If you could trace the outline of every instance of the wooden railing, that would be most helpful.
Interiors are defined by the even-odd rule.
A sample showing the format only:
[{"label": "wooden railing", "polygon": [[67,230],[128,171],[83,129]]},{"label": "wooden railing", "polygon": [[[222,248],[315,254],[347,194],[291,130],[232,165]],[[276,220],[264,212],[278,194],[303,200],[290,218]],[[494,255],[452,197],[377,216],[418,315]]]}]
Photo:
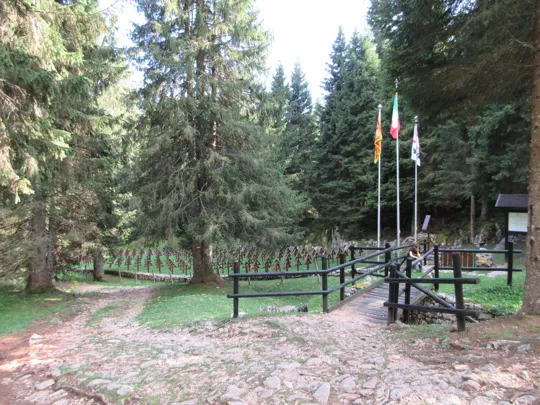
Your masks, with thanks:
[{"label": "wooden railing", "polygon": [[[460,263],[463,263],[462,271],[486,271],[490,272],[495,271],[500,271],[507,272],[507,285],[512,286],[513,272],[521,272],[525,269],[514,267],[514,254],[521,253],[523,252],[520,250],[515,250],[513,242],[508,242],[508,250],[492,250],[470,249],[440,249],[438,245],[434,245],[434,262],[436,270],[435,277],[438,278],[439,274],[439,270],[449,270],[454,269],[446,258],[455,253],[460,253]],[[482,267],[474,266],[474,263],[471,258],[477,253],[504,254],[507,259],[507,266],[502,268],[488,267]]]},{"label": "wooden railing", "polygon": [[[337,305],[345,299],[345,287],[371,275],[381,277],[385,277],[389,267],[392,264],[397,264],[401,261],[406,259],[407,254],[392,258],[392,252],[400,252],[411,247],[413,245],[393,248],[387,243],[384,248],[377,248],[375,253],[368,254],[345,263],[345,254],[340,255],[340,264],[328,269],[326,256],[321,256],[322,270],[315,270],[291,272],[247,273],[240,273],[239,263],[236,260],[233,265],[233,273],[228,276],[233,279],[233,293],[226,296],[233,299],[233,318],[237,318],[239,314],[239,298],[253,298],[283,296],[321,295],[323,312],[327,313],[333,308],[328,305],[328,295],[339,290],[340,292],[340,299]],[[308,276],[311,275],[320,275],[322,281],[321,290],[247,293],[240,293],[239,288],[239,281],[242,279],[257,279],[276,278],[300,276]],[[369,267],[366,272],[363,268],[362,274],[357,275],[355,265],[362,263],[372,263],[372,259],[384,254],[384,261],[373,267]],[[328,288],[328,274],[339,271],[340,283],[332,288]],[[351,279],[345,281],[345,269],[350,266],[351,268]],[[386,274],[377,274],[382,271]]]},{"label": "wooden railing", "polygon": [[[397,309],[403,309],[403,319],[406,324],[409,319],[409,312],[413,310],[423,312],[433,312],[455,314],[457,319],[457,326],[458,332],[464,331],[466,327],[465,321],[467,316],[477,316],[477,311],[466,310],[464,306],[463,284],[479,284],[481,279],[475,278],[462,278],[461,258],[460,253],[453,253],[453,278],[411,278],[413,260],[407,260],[406,274],[402,274],[395,265],[390,267],[390,276],[385,278],[385,282],[390,284],[388,301],[383,304],[388,308],[388,316],[387,321],[389,325],[397,321]],[[436,296],[417,284],[433,284],[437,286],[443,284],[454,284],[456,306],[454,307],[444,301],[443,307],[439,307],[416,305],[410,305],[410,293],[411,285],[432,298]],[[399,284],[405,284],[405,299],[403,304],[398,303],[399,293]],[[436,302],[441,303],[441,299],[437,297]]]}]

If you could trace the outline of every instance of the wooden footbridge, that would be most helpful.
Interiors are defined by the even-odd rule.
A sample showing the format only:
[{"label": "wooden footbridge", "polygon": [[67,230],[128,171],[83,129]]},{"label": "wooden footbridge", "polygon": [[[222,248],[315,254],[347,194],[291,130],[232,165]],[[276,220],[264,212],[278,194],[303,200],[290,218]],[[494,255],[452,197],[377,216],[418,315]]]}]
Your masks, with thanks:
[{"label": "wooden footbridge", "polygon": [[[233,318],[239,317],[239,299],[247,298],[284,296],[321,295],[323,312],[339,311],[353,317],[363,317],[367,322],[392,324],[401,317],[405,323],[409,321],[411,311],[448,313],[456,315],[459,330],[465,330],[465,320],[473,321],[474,311],[464,309],[463,284],[477,284],[481,281],[477,278],[462,278],[462,271],[493,271],[484,267],[473,267],[472,253],[494,253],[503,254],[509,258],[507,268],[497,268],[497,271],[508,271],[507,284],[511,285],[513,272],[523,271],[513,267],[513,254],[522,252],[514,250],[510,242],[508,250],[459,250],[439,249],[438,244],[428,251],[426,242],[421,257],[415,260],[407,255],[412,245],[393,248],[387,243],[384,248],[350,246],[351,260],[346,263],[345,254],[340,254],[340,264],[328,269],[326,256],[321,256],[322,269],[292,272],[240,273],[238,261],[233,264],[233,273],[228,276],[233,279],[233,293],[227,296],[233,299]],[[279,278],[309,276],[319,275],[322,281],[321,290],[276,292],[240,293],[238,280],[252,278]],[[454,284],[456,303],[452,305],[437,296],[432,290],[438,290],[439,284]],[[355,284],[369,276],[379,279],[349,297],[345,297],[345,287]],[[426,295],[440,305],[436,307],[417,305]],[[412,278],[412,267],[424,263],[424,268],[420,277]],[[328,275],[339,275],[339,284],[332,287],[328,286]],[[337,304],[329,306],[328,296],[333,293],[339,293],[339,300]],[[453,270],[453,277],[440,278],[440,270]],[[360,257],[355,259],[355,252],[360,253]],[[346,272],[350,274],[350,279],[346,280]],[[434,265],[427,266],[428,259]],[[375,253],[362,254],[371,250]]]},{"label": "wooden footbridge", "polygon": [[[387,314],[388,310],[384,307],[384,303],[388,300],[389,294],[389,285],[381,279],[378,280],[369,288],[364,289],[340,302],[340,303],[333,307],[332,311],[338,311],[344,315],[352,318],[357,317],[362,317],[366,322],[380,324],[387,324],[388,317]],[[411,291],[410,304],[419,304],[425,296],[422,292],[416,290]],[[405,294],[400,294],[398,303],[405,304]],[[402,311],[398,311],[398,318],[402,317]]]}]

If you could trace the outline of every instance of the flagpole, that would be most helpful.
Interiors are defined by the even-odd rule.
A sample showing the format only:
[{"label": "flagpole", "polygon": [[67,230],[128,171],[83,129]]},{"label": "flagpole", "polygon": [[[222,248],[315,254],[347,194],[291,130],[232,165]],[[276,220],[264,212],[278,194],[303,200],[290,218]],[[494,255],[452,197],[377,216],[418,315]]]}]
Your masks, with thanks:
[{"label": "flagpole", "polygon": [[[415,246],[417,243],[417,212],[418,208],[417,203],[417,178],[418,174],[417,172],[418,164],[417,160],[414,161],[415,171],[415,192],[414,213],[414,238]],[[414,132],[417,132],[418,119],[418,116],[415,116],[415,123],[416,131]]]},{"label": "flagpole", "polygon": [[[396,175],[397,177],[396,182],[397,204],[397,247],[400,247],[400,199],[399,176],[399,135],[396,140]],[[398,82],[398,78],[395,81],[396,93],[397,97]]]},{"label": "flagpole", "polygon": [[[381,231],[381,158],[379,155],[378,164],[378,200],[377,223],[377,247],[380,247]],[[379,118],[381,117],[382,107],[381,103],[378,105],[379,113]]]}]

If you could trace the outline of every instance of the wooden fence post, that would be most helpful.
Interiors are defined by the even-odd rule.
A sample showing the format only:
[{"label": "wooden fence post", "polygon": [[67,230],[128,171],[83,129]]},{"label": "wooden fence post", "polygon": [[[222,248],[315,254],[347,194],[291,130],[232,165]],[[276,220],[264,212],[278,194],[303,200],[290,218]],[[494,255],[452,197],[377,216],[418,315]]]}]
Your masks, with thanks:
[{"label": "wooden fence post", "polygon": [[[234,296],[233,301],[233,318],[238,318],[239,314],[239,298]],[[239,294],[239,279],[238,277],[234,277],[233,284],[233,294]],[[239,263],[236,259],[233,263],[233,273],[238,275],[239,271]]]},{"label": "wooden fence post", "polygon": [[[354,264],[352,264],[351,267],[351,278],[354,278],[356,274],[356,270]],[[355,260],[354,247],[352,246],[350,246],[351,254],[351,261]]]},{"label": "wooden fence post", "polygon": [[[463,286],[461,283],[455,283],[454,285],[455,291],[456,309],[464,309],[464,305]],[[452,253],[453,261],[453,268],[454,278],[460,279],[462,277],[461,264],[461,258],[459,253]],[[461,314],[456,314],[458,332],[462,332],[466,330],[465,316]]]},{"label": "wooden fence post", "polygon": [[[324,313],[328,313],[328,293],[323,293],[322,300],[323,311]],[[326,291],[328,288],[328,273],[324,272],[326,273],[322,273],[322,290]],[[321,258],[322,270],[327,270],[328,266],[327,260],[327,256],[322,254]]]},{"label": "wooden fence post", "polygon": [[[391,260],[391,252],[389,251],[387,252],[385,252],[385,263],[389,263]],[[388,277],[389,271],[388,266],[389,265],[385,266],[385,277]],[[390,247],[390,243],[386,242],[385,245],[385,249],[391,248]]]},{"label": "wooden fence post", "polygon": [[[423,244],[423,253],[425,254],[427,251],[429,246],[428,241],[424,241]],[[427,265],[427,258],[424,258],[424,265]]]},{"label": "wooden fence post", "polygon": [[513,253],[514,247],[514,243],[509,241],[508,246],[508,266],[507,281],[507,285],[510,286],[512,285],[513,271],[513,259],[514,251]]},{"label": "wooden fence post", "polygon": [[[399,291],[399,283],[390,283],[388,288],[389,292],[388,302],[392,304],[397,302],[396,297],[397,299],[397,294],[395,294],[395,285]],[[388,325],[394,324],[397,316],[397,308],[388,307],[387,324]],[[397,278],[397,270],[395,265],[391,265],[389,269],[389,278]]]},{"label": "wooden fence post", "polygon": [[[346,269],[342,268],[340,270],[340,284],[343,284],[345,281],[345,270]],[[345,263],[345,254],[343,253],[342,252],[339,256],[339,264],[341,265]],[[345,297],[345,287],[341,287],[340,292],[340,301],[343,301]]]},{"label": "wooden fence post", "polygon": [[[436,244],[434,246],[434,278],[437,279],[439,278],[439,246],[440,245]],[[435,291],[439,291],[439,284],[436,284],[434,285]]]},{"label": "wooden fence post", "polygon": [[[410,305],[411,288],[411,284],[406,284],[405,287],[405,299],[404,301],[405,305]],[[414,261],[410,258],[407,258],[406,271],[406,275],[408,279],[412,278],[412,261]],[[403,320],[406,325],[409,321],[410,312],[408,309],[404,309],[403,312]]]}]

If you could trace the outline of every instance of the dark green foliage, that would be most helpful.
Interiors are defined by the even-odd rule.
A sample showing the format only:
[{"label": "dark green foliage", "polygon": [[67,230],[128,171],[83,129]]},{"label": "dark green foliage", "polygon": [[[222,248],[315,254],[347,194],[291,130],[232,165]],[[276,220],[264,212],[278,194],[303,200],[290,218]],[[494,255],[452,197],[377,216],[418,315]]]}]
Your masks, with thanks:
[{"label": "dark green foliage", "polygon": [[315,120],[312,114],[312,100],[307,81],[299,63],[296,63],[291,76],[290,90],[289,99],[285,113],[286,123],[285,128],[280,139],[280,145],[281,155],[287,164],[286,169],[288,174],[297,174],[301,182],[302,176],[309,169],[314,149],[314,145],[316,134]]},{"label": "dark green foliage", "polygon": [[[286,81],[285,73],[283,65],[279,65],[273,78],[270,93],[266,95],[267,99],[267,104],[266,111],[268,115],[268,121],[267,125],[275,131],[278,137],[281,135],[285,128],[287,122],[286,119],[286,113],[290,96],[290,88]],[[264,115],[264,108],[260,115]]]},{"label": "dark green foliage", "polygon": [[[270,244],[287,237],[289,230],[302,206],[300,199],[289,187],[272,149],[275,139],[260,123],[257,108],[261,101],[256,79],[264,64],[267,36],[258,26],[257,15],[250,0],[215,2],[200,0],[171,7],[166,1],[139,1],[139,7],[148,19],[147,23],[136,28],[134,35],[141,61],[145,63],[145,84],[140,93],[144,114],[141,123],[142,149],[136,188],[140,200],[141,226],[145,236],[157,240],[175,237],[195,249],[207,250],[208,246],[216,242],[233,239]],[[279,125],[278,116],[273,125]]]},{"label": "dark green foliage", "polygon": [[98,11],[98,0],[81,1],[68,6],[49,0],[39,2],[7,1],[0,4],[0,24],[3,30],[0,42],[0,167],[0,183],[2,194],[2,203],[8,213],[2,220],[12,225],[0,234],[0,252],[11,251],[17,259],[1,265],[6,271],[29,270],[28,290],[38,290],[43,285],[51,287],[53,268],[70,263],[84,243],[89,241],[100,246],[108,243],[103,234],[117,222],[114,217],[111,184],[112,172],[117,165],[118,159],[113,160],[115,118],[102,109],[99,100],[109,86],[118,80],[123,68],[114,49],[97,45],[97,39],[107,33],[104,16]]},{"label": "dark green foliage", "polygon": [[[433,213],[440,208],[439,213],[444,215],[445,210],[464,210],[472,195],[480,202],[484,212],[493,204],[498,193],[524,193],[528,182],[528,167],[530,119],[531,48],[527,44],[531,42],[534,1],[497,1],[441,0],[430,2],[416,1],[374,0],[369,13],[369,21],[374,31],[379,53],[382,57],[383,74],[388,84],[399,77],[401,100],[420,117],[420,140],[423,156],[423,165],[420,170],[420,213]],[[411,170],[403,172],[405,179],[411,175]]]},{"label": "dark green foliage", "polygon": [[526,45],[531,42],[535,1],[529,0],[518,1],[508,0],[438,0],[427,2],[416,0],[373,0],[369,15],[369,21],[374,31],[389,79],[400,78],[400,89],[418,110],[419,115],[433,117],[441,112],[445,116],[452,111],[459,111],[461,115],[468,116],[496,100],[500,102],[511,102],[524,96],[528,98],[532,71],[531,66],[532,47]]},{"label": "dark green foliage", "polygon": [[325,89],[330,92],[326,95],[326,103],[321,112],[320,119],[321,136],[317,146],[316,154],[317,162],[311,174],[310,182],[317,190],[317,195],[313,197],[313,204],[319,213],[321,226],[327,229],[338,228],[352,233],[371,211],[373,207],[368,204],[377,185],[376,167],[373,163],[373,140],[376,126],[377,106],[380,101],[380,89],[378,69],[378,59],[369,40],[355,33],[346,47],[341,29],[333,48],[329,72],[330,76],[325,82]]}]

